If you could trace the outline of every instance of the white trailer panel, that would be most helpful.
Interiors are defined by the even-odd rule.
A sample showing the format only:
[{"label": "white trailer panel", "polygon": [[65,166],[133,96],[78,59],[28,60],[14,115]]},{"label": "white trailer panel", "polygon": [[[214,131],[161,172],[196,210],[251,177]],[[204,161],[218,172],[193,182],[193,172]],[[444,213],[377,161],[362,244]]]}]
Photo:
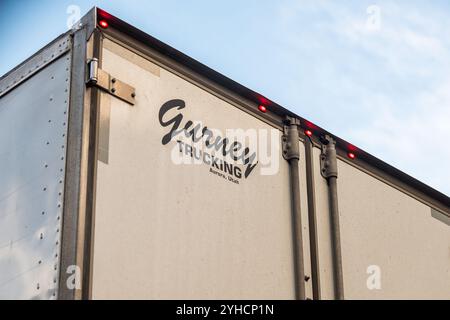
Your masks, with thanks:
[{"label": "white trailer panel", "polygon": [[65,171],[67,119],[70,79],[70,55],[66,54],[43,69],[0,98],[0,275],[0,299],[47,299],[56,297],[58,284],[60,244]]}]

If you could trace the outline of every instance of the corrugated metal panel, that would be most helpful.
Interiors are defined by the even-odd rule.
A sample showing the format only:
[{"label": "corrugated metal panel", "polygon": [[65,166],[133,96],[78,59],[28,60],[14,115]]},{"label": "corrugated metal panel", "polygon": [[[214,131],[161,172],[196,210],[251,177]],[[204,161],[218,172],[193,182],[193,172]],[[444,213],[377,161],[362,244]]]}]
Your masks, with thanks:
[{"label": "corrugated metal panel", "polygon": [[61,220],[65,166],[67,115],[69,91],[70,57],[66,54],[14,89],[0,99],[0,268],[0,299],[48,299],[57,297],[56,289],[58,283]]}]

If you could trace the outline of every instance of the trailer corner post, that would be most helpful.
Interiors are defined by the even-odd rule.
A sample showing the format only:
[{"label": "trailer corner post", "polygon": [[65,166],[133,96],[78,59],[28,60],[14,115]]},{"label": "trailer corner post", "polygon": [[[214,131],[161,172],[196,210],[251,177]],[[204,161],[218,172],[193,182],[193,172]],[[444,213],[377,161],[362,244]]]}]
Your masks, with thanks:
[{"label": "trailer corner post", "polygon": [[[79,299],[80,295],[79,281],[80,272],[81,268],[80,257],[78,250],[79,234],[80,214],[84,209],[81,199],[83,197],[84,183],[84,176],[82,173],[84,116],[85,80],[86,40],[86,28],[82,27],[72,34],[73,39],[70,96],[69,107],[67,142],[68,146],[66,156],[66,172],[62,226],[61,255],[60,277],[58,295],[58,299],[65,300],[70,300]],[[72,282],[70,286],[68,282]]]},{"label": "trailer corner post", "polygon": [[305,300],[306,296],[305,291],[305,280],[303,243],[300,201],[299,172],[299,160],[300,156],[299,147],[299,132],[300,120],[292,117],[286,117],[284,129],[284,133],[282,137],[283,158],[289,162],[290,181],[291,187],[292,211],[292,222],[293,238],[295,290],[297,300]]},{"label": "trailer corner post", "polygon": [[329,203],[331,224],[332,248],[332,252],[334,268],[334,282],[335,298],[342,301],[344,298],[343,272],[342,263],[340,234],[339,213],[338,206],[337,183],[338,172],[337,167],[336,142],[331,136],[326,135],[321,137],[322,147],[322,151],[320,160],[321,168],[321,175],[327,180],[328,184]]}]

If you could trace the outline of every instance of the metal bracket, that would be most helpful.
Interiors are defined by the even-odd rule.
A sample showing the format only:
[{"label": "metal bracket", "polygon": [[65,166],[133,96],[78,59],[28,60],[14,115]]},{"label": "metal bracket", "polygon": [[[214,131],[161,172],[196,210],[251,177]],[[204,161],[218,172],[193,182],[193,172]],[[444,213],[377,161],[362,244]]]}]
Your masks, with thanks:
[{"label": "metal bracket", "polygon": [[320,157],[320,161],[321,175],[326,179],[333,177],[338,177],[337,164],[336,149],[335,145],[336,143],[334,139],[329,135],[325,135],[325,136],[321,138],[322,144],[322,152]]},{"label": "metal bracket", "polygon": [[98,67],[98,59],[94,58],[88,61],[88,74],[87,85],[94,86],[102,89],[112,95],[132,105],[136,104],[135,103],[135,88],[123,82],[112,76],[108,73]]},{"label": "metal bracket", "polygon": [[299,119],[287,116],[285,122],[284,128],[283,130],[284,134],[282,136],[282,152],[284,160],[298,159],[300,158],[299,153],[299,132],[298,128],[300,125],[300,121]]}]

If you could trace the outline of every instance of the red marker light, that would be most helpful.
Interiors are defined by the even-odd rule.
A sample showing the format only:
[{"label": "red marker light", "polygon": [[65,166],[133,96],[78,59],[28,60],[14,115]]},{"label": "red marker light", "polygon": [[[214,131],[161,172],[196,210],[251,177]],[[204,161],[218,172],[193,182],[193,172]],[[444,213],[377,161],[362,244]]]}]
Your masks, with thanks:
[{"label": "red marker light", "polygon": [[347,153],[349,154],[347,154],[350,159],[355,159],[355,157],[356,157],[354,153],[350,152]]},{"label": "red marker light", "polygon": [[314,133],[310,130],[305,130],[304,132],[306,136],[311,137],[313,134]]},{"label": "red marker light", "polygon": [[261,112],[266,113],[267,112],[267,108],[263,105],[259,105],[258,108]]},{"label": "red marker light", "polygon": [[100,20],[99,23],[100,27],[104,28],[105,29],[109,26],[108,22],[105,20]]}]

